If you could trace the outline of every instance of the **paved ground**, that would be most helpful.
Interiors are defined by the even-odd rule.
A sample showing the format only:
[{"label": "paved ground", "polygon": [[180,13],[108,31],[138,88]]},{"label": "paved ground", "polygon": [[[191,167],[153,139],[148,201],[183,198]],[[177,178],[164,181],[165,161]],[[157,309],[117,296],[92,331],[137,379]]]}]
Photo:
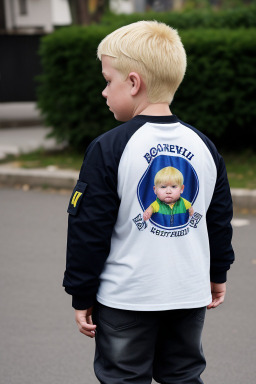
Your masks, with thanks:
[{"label": "paved ground", "polygon": [[[83,336],[77,331],[69,296],[65,294],[61,286],[65,262],[65,250],[67,217],[66,210],[69,198],[68,194],[63,195],[39,191],[27,191],[2,188],[0,192],[0,241],[1,247],[0,290],[1,294],[0,309],[0,383],[7,384],[70,384],[78,383],[97,384],[92,367],[94,341]],[[204,376],[205,384],[254,384],[256,375],[255,357],[256,353],[256,333],[255,328],[256,308],[255,304],[256,272],[256,248],[255,243],[256,217],[236,218],[234,230],[234,244],[237,255],[237,260],[229,274],[228,293],[225,303],[221,308],[208,311],[204,335],[204,349],[209,365]]]},{"label": "paved ground", "polygon": [[37,119],[37,121],[40,117],[40,111],[38,110],[35,102],[3,102],[1,103],[0,104],[0,121],[8,120],[10,121],[19,118],[19,121],[24,120],[33,119]]},{"label": "paved ground", "polygon": [[47,136],[51,130],[51,128],[47,128],[43,126],[39,110],[38,110],[35,102],[19,102],[15,103],[0,103],[0,159],[5,157],[8,154],[18,154],[22,152],[29,152],[37,149],[41,147],[43,148],[50,149],[61,147],[60,145],[57,145],[56,140],[52,138],[47,138]]},{"label": "paved ground", "polygon": [[40,111],[38,110],[35,102],[14,102],[10,103],[6,102],[4,103],[0,103],[0,127],[9,127],[24,126],[27,124],[31,125],[33,124],[37,124],[41,122]]}]

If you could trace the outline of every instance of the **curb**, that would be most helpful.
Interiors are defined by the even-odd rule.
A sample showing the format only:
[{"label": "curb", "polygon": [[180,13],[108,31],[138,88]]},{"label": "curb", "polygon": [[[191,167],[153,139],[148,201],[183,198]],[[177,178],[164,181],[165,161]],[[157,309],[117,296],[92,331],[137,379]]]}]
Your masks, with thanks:
[{"label": "curb", "polygon": [[240,210],[251,211],[256,211],[256,190],[240,189],[231,188],[231,193],[234,207],[240,209]]},{"label": "curb", "polygon": [[[0,185],[5,187],[22,186],[27,185],[32,188],[37,187],[61,189],[73,189],[77,181],[79,175],[79,171],[52,169],[29,169],[13,168],[5,166],[0,166]],[[256,211],[256,190],[240,189],[231,189],[234,208],[237,209],[247,211]]]},{"label": "curb", "polygon": [[38,126],[42,126],[43,124],[43,119],[38,118],[30,119],[22,119],[18,118],[16,119],[10,119],[6,120],[2,119],[0,121],[0,129],[11,128],[9,129],[16,128],[33,127]]}]

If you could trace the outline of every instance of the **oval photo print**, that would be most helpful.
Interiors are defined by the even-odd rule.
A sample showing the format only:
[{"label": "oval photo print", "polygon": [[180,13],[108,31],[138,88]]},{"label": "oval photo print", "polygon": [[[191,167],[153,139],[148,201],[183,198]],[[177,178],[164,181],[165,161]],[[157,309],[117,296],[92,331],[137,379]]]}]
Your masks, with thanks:
[{"label": "oval photo print", "polygon": [[150,220],[156,226],[163,229],[168,229],[181,228],[187,225],[190,217],[194,214],[193,205],[199,192],[199,181],[195,170],[187,160],[181,157],[176,156],[160,155],[151,162],[141,179],[138,186],[137,191],[138,198],[143,212],[143,217],[145,221]]}]

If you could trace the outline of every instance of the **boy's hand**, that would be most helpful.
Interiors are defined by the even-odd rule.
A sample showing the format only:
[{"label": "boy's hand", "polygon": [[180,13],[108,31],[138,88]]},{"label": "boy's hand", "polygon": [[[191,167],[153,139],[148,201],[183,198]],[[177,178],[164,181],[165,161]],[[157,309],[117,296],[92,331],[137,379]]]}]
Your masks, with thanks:
[{"label": "boy's hand", "polygon": [[193,216],[194,212],[194,210],[192,206],[189,208],[189,216]]},{"label": "boy's hand", "polygon": [[226,283],[222,283],[220,284],[211,282],[212,301],[207,307],[207,309],[215,308],[221,304],[223,303],[225,297],[226,291]]},{"label": "boy's hand", "polygon": [[95,333],[96,325],[93,324],[92,319],[92,313],[93,307],[91,307],[86,310],[75,310],[75,316],[76,322],[78,326],[80,332],[87,336],[91,338],[93,338],[95,337]]}]

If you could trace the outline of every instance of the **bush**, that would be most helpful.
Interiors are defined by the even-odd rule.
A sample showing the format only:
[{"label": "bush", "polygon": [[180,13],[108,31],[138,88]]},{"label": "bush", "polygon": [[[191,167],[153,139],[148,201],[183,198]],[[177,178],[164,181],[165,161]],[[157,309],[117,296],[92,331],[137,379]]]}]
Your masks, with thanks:
[{"label": "bush", "polygon": [[101,74],[101,66],[100,61],[96,59],[96,53],[97,47],[102,38],[110,31],[107,28],[89,27],[73,27],[60,29],[52,34],[42,38],[39,53],[43,70],[43,73],[38,78],[39,85],[37,89],[38,105],[41,110],[46,125],[53,127],[52,135],[60,141],[67,140],[72,146],[76,147],[83,146],[95,137],[108,130],[116,123],[106,107],[106,103],[101,95],[101,91],[105,86],[105,81]]},{"label": "bush", "polygon": [[187,73],[182,84],[175,97],[172,107],[173,112],[205,133],[222,147],[243,147],[254,146],[251,139],[256,137],[255,125],[256,111],[254,104],[256,89],[256,29],[234,31],[224,30],[209,30],[183,31],[181,35],[188,57],[188,64]]},{"label": "bush", "polygon": [[140,14],[141,13],[127,15],[123,14],[121,15],[117,15],[110,13],[105,14],[101,22],[106,26],[110,26],[114,29],[141,20],[157,20],[165,23],[177,29],[206,28],[223,28],[227,29],[248,28],[256,27],[256,6],[249,6],[247,7],[235,7],[235,8],[223,11],[215,11],[208,9],[204,9],[185,11],[173,11],[161,13],[151,12]]},{"label": "bush", "polygon": [[[256,29],[224,30],[213,30],[198,29],[180,32],[188,57],[188,67],[186,76],[172,103],[171,110],[183,120],[195,126],[223,146],[223,142],[228,147],[237,145],[245,147],[252,144],[256,136],[254,125],[256,114],[256,109],[254,105],[254,96],[256,92]],[[68,140],[71,145],[75,147],[85,146],[90,140],[118,124],[109,112],[101,93],[106,84],[102,76],[100,63],[96,58],[96,50],[99,43],[104,36],[111,31],[108,27],[91,27],[74,27],[60,30],[42,39],[40,53],[43,70],[38,90],[38,104],[45,118],[46,124],[53,127],[53,135],[60,140]]]}]

